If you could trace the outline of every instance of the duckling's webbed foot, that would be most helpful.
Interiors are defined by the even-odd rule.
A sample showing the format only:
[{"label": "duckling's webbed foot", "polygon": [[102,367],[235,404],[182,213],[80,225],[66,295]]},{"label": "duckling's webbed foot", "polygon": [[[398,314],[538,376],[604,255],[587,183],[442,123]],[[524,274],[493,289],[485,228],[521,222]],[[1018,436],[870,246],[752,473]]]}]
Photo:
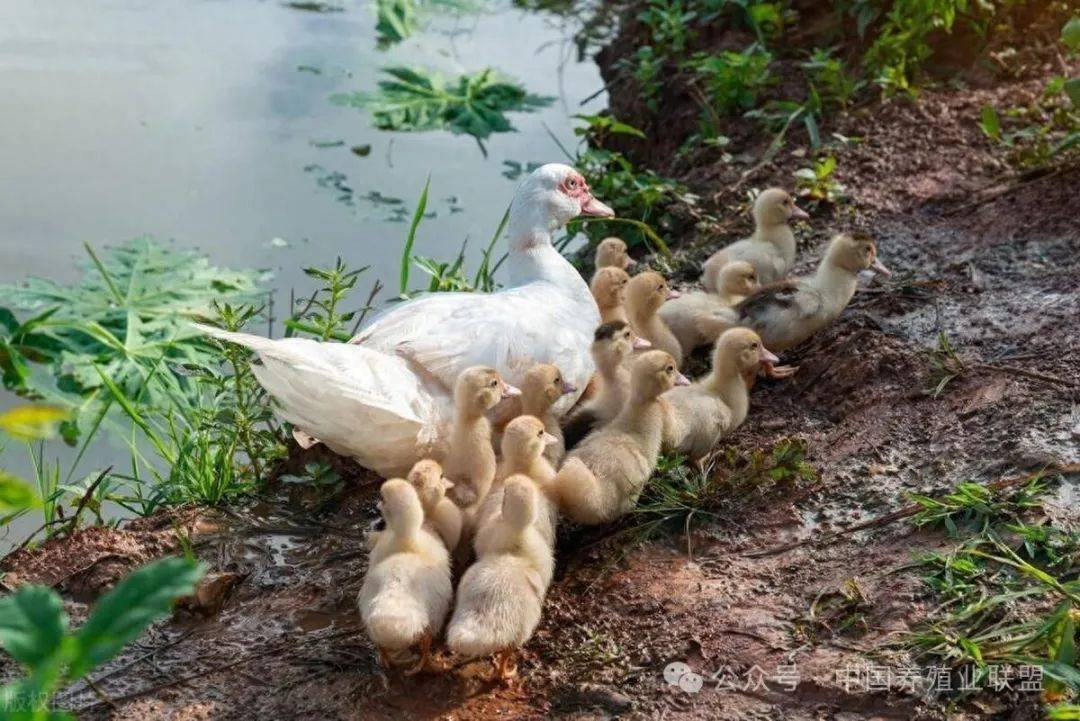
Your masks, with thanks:
[{"label": "duckling's webbed foot", "polygon": [[495,654],[493,658],[494,673],[492,681],[496,681],[505,686],[512,686],[518,676],[518,665],[515,649],[506,649]]},{"label": "duckling's webbed foot", "polygon": [[431,652],[432,638],[430,634],[424,634],[419,641],[419,659],[414,665],[405,671],[405,675],[413,675],[425,671],[435,671],[439,670],[437,666],[433,661]]},{"label": "duckling's webbed foot", "polygon": [[387,650],[381,647],[377,647],[380,665],[387,669],[393,669],[395,665],[390,655]]}]

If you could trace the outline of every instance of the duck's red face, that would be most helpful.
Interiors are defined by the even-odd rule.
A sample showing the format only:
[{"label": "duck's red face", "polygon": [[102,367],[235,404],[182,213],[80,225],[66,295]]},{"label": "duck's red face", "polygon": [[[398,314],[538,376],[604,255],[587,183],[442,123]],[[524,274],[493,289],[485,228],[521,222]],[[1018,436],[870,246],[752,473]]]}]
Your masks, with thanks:
[{"label": "duck's red face", "polygon": [[583,177],[577,171],[568,174],[558,188],[559,192],[574,200],[579,204],[581,215],[601,217],[612,217],[616,214],[611,208],[598,200],[592,195],[588,186]]}]

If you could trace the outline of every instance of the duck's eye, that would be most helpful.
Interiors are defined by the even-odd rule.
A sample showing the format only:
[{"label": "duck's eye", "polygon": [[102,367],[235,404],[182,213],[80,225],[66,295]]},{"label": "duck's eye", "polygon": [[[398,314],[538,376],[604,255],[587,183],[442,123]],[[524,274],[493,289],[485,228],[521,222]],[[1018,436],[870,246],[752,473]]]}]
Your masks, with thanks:
[{"label": "duck's eye", "polygon": [[495,388],[499,385],[497,380],[493,380],[488,384],[490,388]]},{"label": "duck's eye", "polygon": [[568,188],[572,190],[577,188],[578,182],[576,178],[570,177],[567,182]]}]

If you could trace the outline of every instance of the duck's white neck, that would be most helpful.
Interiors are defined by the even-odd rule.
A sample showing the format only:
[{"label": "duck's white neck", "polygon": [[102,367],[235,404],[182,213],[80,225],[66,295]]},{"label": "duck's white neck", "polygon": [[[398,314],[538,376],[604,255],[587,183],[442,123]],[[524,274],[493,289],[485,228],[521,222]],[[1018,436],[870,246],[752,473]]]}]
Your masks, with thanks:
[{"label": "duck's white neck", "polygon": [[587,284],[573,267],[552,245],[552,233],[560,227],[558,221],[538,203],[516,203],[512,204],[510,217],[507,224],[508,254],[506,263],[509,277],[509,286],[514,287],[538,281],[546,281],[583,293],[591,299]]}]

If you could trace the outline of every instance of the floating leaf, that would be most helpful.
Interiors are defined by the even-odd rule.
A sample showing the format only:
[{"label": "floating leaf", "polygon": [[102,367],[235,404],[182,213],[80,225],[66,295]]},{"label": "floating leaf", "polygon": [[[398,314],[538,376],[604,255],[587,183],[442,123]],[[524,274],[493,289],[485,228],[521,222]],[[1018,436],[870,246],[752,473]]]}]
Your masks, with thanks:
[{"label": "floating leaf", "polygon": [[371,144],[363,144],[361,145],[355,145],[350,148],[351,152],[358,157],[366,157],[370,155],[371,149]]},{"label": "floating leaf", "polygon": [[531,112],[551,104],[553,98],[530,95],[518,84],[499,75],[495,70],[488,68],[475,74],[463,74],[450,84],[436,72],[397,66],[382,69],[391,79],[379,80],[377,93],[336,94],[330,99],[337,104],[365,108],[371,111],[376,127],[384,130],[409,131],[448,130],[456,134],[469,134],[481,141],[494,133],[515,131],[505,114],[509,112]]}]

